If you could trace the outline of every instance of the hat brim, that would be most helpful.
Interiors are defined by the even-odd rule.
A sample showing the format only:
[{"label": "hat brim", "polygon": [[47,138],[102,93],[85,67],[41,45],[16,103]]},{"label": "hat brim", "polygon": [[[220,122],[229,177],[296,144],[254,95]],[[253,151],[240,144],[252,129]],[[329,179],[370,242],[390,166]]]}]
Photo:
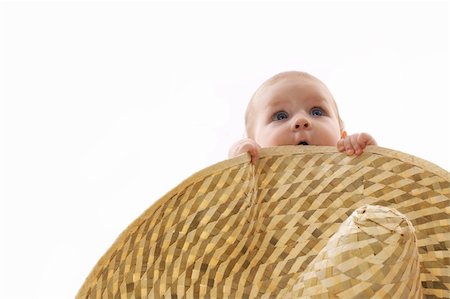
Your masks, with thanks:
[{"label": "hat brim", "polygon": [[262,149],[260,158],[256,166],[252,165],[247,155],[220,162],[194,174],[157,201],[139,217],[123,232],[95,266],[79,291],[77,298],[100,298],[104,296],[127,298],[172,296],[183,297],[276,297],[294,285],[299,274],[303,272],[325,246],[341,225],[355,210],[365,205],[377,205],[393,208],[407,217],[415,228],[420,265],[420,278],[423,295],[435,298],[445,298],[449,295],[450,200],[449,173],[438,166],[414,156],[381,147],[371,146],[358,158],[337,152],[336,147],[303,146],[284,146]]}]

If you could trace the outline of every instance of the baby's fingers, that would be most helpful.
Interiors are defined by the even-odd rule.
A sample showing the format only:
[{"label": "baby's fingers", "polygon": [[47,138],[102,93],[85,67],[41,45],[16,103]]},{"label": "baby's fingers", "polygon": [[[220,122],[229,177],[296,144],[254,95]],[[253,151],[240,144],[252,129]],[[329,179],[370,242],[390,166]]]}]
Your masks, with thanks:
[{"label": "baby's fingers", "polygon": [[345,151],[344,138],[341,138],[337,143],[337,147],[338,151],[342,152]]},{"label": "baby's fingers", "polygon": [[348,136],[343,139],[343,141],[345,150],[347,155],[352,155],[356,152],[355,151],[353,147],[353,142],[351,141],[352,137],[353,136]]},{"label": "baby's fingers", "polygon": [[353,154],[353,150],[351,142],[349,137],[344,137],[339,140],[337,144],[337,149],[341,152],[345,152],[350,155]]},{"label": "baby's fingers", "polygon": [[374,138],[370,135],[366,133],[359,133],[358,136],[357,141],[361,148],[363,149],[368,145],[377,145],[377,144]]},{"label": "baby's fingers", "polygon": [[256,164],[259,158],[259,149],[257,148],[251,148],[253,149],[249,151],[249,153],[251,157],[251,162],[253,165],[257,165]]},{"label": "baby's fingers", "polygon": [[358,141],[358,135],[351,135],[350,137],[350,141],[355,155],[357,156],[361,155],[365,146],[364,144],[363,148],[360,143]]},{"label": "baby's fingers", "polygon": [[375,139],[370,135],[366,133],[362,133],[358,134],[354,134],[340,139],[337,144],[338,151],[344,152],[345,151],[347,155],[354,155],[358,156],[362,154],[367,145],[377,145]]},{"label": "baby's fingers", "polygon": [[354,133],[354,135],[347,136],[338,141],[337,147],[339,151],[343,152],[344,151],[345,151],[347,155],[351,155],[356,154],[354,155],[359,155],[362,153],[362,149],[358,142],[358,138],[357,140],[358,135]]},{"label": "baby's fingers", "polygon": [[242,142],[238,151],[241,153],[243,153],[245,152],[249,154],[251,159],[251,163],[255,165],[259,158],[260,146],[255,142],[253,140],[247,139]]}]

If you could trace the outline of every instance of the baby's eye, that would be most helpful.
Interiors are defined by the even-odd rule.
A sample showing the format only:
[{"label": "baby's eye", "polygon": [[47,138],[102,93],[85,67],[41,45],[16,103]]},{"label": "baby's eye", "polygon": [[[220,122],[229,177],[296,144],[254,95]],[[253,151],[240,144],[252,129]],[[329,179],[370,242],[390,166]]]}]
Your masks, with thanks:
[{"label": "baby's eye", "polygon": [[283,111],[278,111],[280,112],[277,112],[273,115],[272,120],[277,121],[283,120],[288,118],[288,114],[287,113]]},{"label": "baby's eye", "polygon": [[324,114],[324,113],[323,109],[322,109],[318,107],[314,107],[316,108],[312,108],[310,112],[311,115],[314,116],[323,116]]}]

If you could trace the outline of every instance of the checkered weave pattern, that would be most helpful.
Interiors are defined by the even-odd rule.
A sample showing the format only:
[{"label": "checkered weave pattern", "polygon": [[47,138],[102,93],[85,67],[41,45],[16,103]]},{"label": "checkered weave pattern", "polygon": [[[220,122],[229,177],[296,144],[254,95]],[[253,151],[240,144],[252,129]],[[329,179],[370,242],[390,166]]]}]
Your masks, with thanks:
[{"label": "checkered weave pattern", "polygon": [[77,294],[78,298],[270,298],[450,298],[450,193],[449,173],[433,164],[413,156],[380,147],[371,146],[360,157],[349,157],[332,147],[306,146],[287,146],[262,149],[260,160],[255,167],[246,155],[218,163],[200,171],[184,181],[151,206],[126,229],[98,262]]},{"label": "checkered weave pattern", "polygon": [[422,289],[420,285],[419,254],[413,226],[406,217],[397,211],[387,207],[367,205],[356,210],[341,226],[315,258],[299,276],[294,286],[280,292],[279,297],[300,298],[422,298]]}]

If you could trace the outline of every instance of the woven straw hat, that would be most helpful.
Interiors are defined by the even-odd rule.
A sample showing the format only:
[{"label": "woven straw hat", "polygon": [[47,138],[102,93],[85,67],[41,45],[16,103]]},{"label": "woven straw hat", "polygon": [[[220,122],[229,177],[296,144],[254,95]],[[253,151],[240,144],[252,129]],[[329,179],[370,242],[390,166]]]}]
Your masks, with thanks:
[{"label": "woven straw hat", "polygon": [[449,173],[435,165],[410,155],[379,147],[370,147],[359,157],[350,157],[336,151],[335,147],[309,147],[288,146],[262,149],[259,163],[254,167],[245,155],[213,165],[191,176],[150,207],[126,229],[98,262],[79,291],[77,298],[157,298],[161,297],[184,298],[234,297],[249,298],[415,298],[449,298],[450,276],[450,194]]}]

